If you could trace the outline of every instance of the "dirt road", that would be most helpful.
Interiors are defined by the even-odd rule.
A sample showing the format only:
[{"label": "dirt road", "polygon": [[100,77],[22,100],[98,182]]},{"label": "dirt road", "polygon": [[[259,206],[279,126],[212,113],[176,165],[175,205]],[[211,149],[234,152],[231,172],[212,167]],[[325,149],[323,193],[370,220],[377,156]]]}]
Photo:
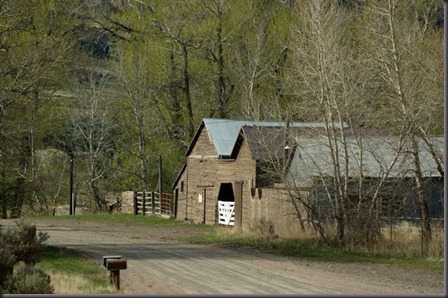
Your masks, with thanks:
[{"label": "dirt road", "polygon": [[[76,221],[39,220],[33,222],[39,231],[47,232],[50,237],[46,244],[71,248],[81,251],[101,264],[103,255],[120,255],[128,260],[128,269],[121,272],[121,287],[128,294],[283,294],[425,294],[443,295],[444,291],[444,279],[443,272],[432,272],[401,269],[382,265],[344,264],[298,260],[268,254],[249,249],[229,249],[208,245],[186,244],[175,239],[194,232],[193,229],[165,226],[149,227],[136,224],[110,224]],[[0,220],[1,225],[14,225],[12,220]]]}]

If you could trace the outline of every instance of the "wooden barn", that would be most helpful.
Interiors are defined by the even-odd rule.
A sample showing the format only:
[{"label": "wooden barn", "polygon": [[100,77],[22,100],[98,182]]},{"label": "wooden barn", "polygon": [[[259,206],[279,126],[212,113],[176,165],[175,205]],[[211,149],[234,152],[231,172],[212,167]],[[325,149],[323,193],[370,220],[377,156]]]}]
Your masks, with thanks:
[{"label": "wooden barn", "polygon": [[[276,158],[282,159],[286,142],[284,132],[285,122],[257,122],[223,119],[204,119],[198,129],[186,153],[187,160],[173,186],[174,195],[176,202],[176,218],[188,220],[197,223],[233,225],[244,230],[257,228],[272,229],[275,234],[284,236],[294,234],[299,227],[296,215],[286,194],[270,187],[267,183],[265,169],[260,166],[260,159],[266,159],[266,152],[275,152]],[[254,141],[259,137],[259,127],[278,128],[268,145]],[[300,123],[292,122],[287,125],[292,128],[322,127],[322,123]]]},{"label": "wooden barn", "polygon": [[[187,159],[173,186],[173,191],[176,202],[176,218],[196,223],[230,225],[243,230],[266,230],[282,237],[296,236],[300,228],[300,221],[290,195],[290,186],[285,187],[284,181],[294,184],[302,195],[306,196],[315,203],[325,206],[319,182],[323,176],[331,177],[331,158],[322,123],[274,122],[258,122],[223,119],[203,119],[186,153]],[[384,172],[395,151],[396,138],[382,135],[366,138],[366,143],[360,152],[353,135],[347,137],[350,160],[346,163],[341,159],[341,164],[347,164],[351,169],[340,169],[352,177],[363,176],[370,182],[363,185],[371,187],[379,178],[387,174],[391,194],[382,193],[382,197],[399,197],[395,181],[401,181],[399,193],[404,193],[402,186],[409,186],[412,170],[409,154],[403,155],[389,172]],[[443,181],[427,151],[422,149],[422,164],[428,187],[428,194],[434,204],[434,215],[440,213],[440,205],[443,192]],[[436,150],[443,150],[440,142],[436,142]],[[362,150],[364,156],[362,161],[357,157]],[[361,174],[358,167],[359,163],[363,164]],[[408,215],[416,216],[416,212],[407,212]],[[411,185],[406,191],[411,192],[414,190]],[[415,210],[419,209],[413,205],[408,205]]]},{"label": "wooden barn", "polygon": [[[398,222],[405,220],[417,223],[420,217],[420,208],[417,195],[417,188],[414,177],[415,169],[413,152],[411,143],[407,141],[400,143],[399,137],[372,130],[364,132],[361,142],[349,129],[345,136],[344,146],[340,138],[335,147],[339,153],[339,165],[341,174],[347,182],[347,192],[350,205],[358,205],[360,196],[365,202],[374,202],[377,216],[382,223]],[[288,170],[288,177],[289,183],[303,190],[307,190],[309,197],[309,202],[323,213],[328,212],[328,192],[332,193],[338,191],[323,185],[323,179],[332,179],[334,175],[333,160],[327,139],[324,135],[315,134],[311,136],[302,134],[297,140],[296,149]],[[419,151],[420,171],[422,172],[424,193],[432,219],[440,221],[444,218],[443,206],[444,180],[435,158],[442,164],[444,149],[444,137],[429,137],[434,152],[430,152],[426,143],[422,139],[417,139],[417,144]]]}]

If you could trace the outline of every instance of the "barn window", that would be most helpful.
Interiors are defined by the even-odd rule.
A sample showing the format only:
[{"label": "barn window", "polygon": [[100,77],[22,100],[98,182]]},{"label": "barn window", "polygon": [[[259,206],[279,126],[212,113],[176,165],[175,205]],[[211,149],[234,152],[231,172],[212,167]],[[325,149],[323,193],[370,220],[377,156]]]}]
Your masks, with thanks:
[{"label": "barn window", "polygon": [[181,185],[180,190],[182,193],[184,190],[184,183],[185,182],[181,181],[181,184],[180,187]]}]

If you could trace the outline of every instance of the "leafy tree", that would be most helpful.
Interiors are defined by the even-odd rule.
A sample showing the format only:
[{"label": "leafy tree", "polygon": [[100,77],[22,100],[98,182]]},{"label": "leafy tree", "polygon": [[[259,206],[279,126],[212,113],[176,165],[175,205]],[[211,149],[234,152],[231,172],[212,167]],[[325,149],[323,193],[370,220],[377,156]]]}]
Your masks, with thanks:
[{"label": "leafy tree", "polygon": [[76,7],[76,2],[62,0],[57,2],[28,1],[24,2],[10,1],[2,1],[0,5],[0,13],[2,17],[2,29],[0,33],[0,58],[2,62],[0,68],[0,132],[4,141],[0,145],[0,163],[10,166],[12,170],[4,170],[0,172],[2,182],[1,197],[4,218],[8,206],[14,207],[11,216],[16,217],[20,216],[22,206],[26,199],[33,190],[35,178],[35,151],[39,143],[39,139],[45,126],[43,107],[49,107],[49,100],[56,89],[60,87],[63,82],[64,74],[64,62],[73,44],[70,34],[71,9]]}]

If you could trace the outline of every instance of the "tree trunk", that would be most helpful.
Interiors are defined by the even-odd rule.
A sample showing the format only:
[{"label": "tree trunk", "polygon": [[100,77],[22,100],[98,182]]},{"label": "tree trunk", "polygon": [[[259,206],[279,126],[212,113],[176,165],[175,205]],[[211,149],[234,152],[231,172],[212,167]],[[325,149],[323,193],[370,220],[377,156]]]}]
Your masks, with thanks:
[{"label": "tree trunk", "polygon": [[[146,156],[146,139],[144,131],[144,125],[145,127],[144,118],[144,114],[143,107],[139,106],[135,108],[135,113],[138,126],[139,149],[139,156],[142,176],[143,186],[143,190],[145,191],[149,190],[148,168]],[[138,105],[137,103],[134,105]]]},{"label": "tree trunk", "polygon": [[190,80],[189,67],[188,48],[185,42],[182,45],[184,64],[183,76],[184,82],[184,88],[186,104],[188,120],[188,128],[187,130],[189,139],[193,138],[194,134],[193,113],[193,111],[190,90]]},{"label": "tree trunk", "polygon": [[222,11],[221,7],[218,11],[218,20],[217,35],[218,57],[218,100],[217,105],[218,103],[218,109],[220,118],[227,118],[228,114],[226,106],[226,102],[225,98],[226,94],[226,88],[224,72],[224,62],[223,51],[222,28]]},{"label": "tree trunk", "polygon": [[5,219],[7,218],[7,206],[6,199],[5,197],[1,197],[0,199],[2,211],[2,217],[0,218]]},{"label": "tree trunk", "polygon": [[26,180],[25,176],[28,163],[31,153],[29,134],[22,137],[21,150],[18,164],[21,174],[16,180],[16,195],[15,200],[12,207],[11,214],[11,218],[20,218],[23,204],[25,199],[26,189]]},{"label": "tree trunk", "polygon": [[429,212],[428,204],[424,190],[422,170],[421,169],[418,145],[414,135],[411,137],[412,147],[412,153],[414,158],[413,160],[415,169],[414,178],[416,185],[421,217],[421,253],[423,254],[428,252],[428,246],[430,242],[432,237],[431,226],[431,220]]},{"label": "tree trunk", "polygon": [[171,101],[171,107],[172,115],[170,120],[172,129],[170,130],[171,132],[170,138],[177,140],[179,140],[180,136],[182,135],[180,129],[183,121],[183,117],[181,105],[180,106],[177,90],[179,86],[176,80],[176,72],[177,70],[174,53],[173,49],[170,53],[170,60],[171,68],[170,77],[169,94]]},{"label": "tree trunk", "polygon": [[98,187],[95,182],[96,181],[91,181],[91,183],[90,184],[95,203],[96,211],[98,213],[105,209],[105,202],[103,198],[102,198]]}]

